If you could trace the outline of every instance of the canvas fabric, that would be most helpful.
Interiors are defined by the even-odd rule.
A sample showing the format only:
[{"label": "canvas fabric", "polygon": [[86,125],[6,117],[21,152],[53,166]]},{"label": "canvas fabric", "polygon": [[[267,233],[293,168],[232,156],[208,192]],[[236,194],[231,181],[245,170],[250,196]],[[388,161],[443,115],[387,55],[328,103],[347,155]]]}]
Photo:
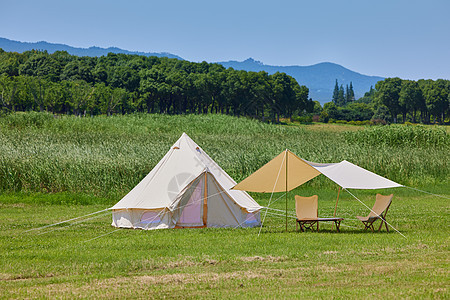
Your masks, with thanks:
[{"label": "canvas fabric", "polygon": [[310,180],[321,174],[322,174],[342,187],[348,189],[377,189],[397,187],[401,187],[402,185],[360,167],[345,160],[338,163],[320,163],[310,162],[300,158],[287,149],[235,186],[234,185],[233,190],[242,190],[254,192],[261,192],[265,193],[289,191]]},{"label": "canvas fabric", "polygon": [[[229,190],[237,183],[214,162],[187,134],[183,133],[179,140],[173,145],[169,151],[144,179],[113,207],[113,226],[120,227],[150,229],[181,227],[207,227],[256,226],[260,224],[259,211],[262,207],[250,196],[245,191]],[[152,215],[148,212],[159,212],[160,224],[154,221],[142,220],[143,214]],[[251,220],[246,222],[249,215]]]},{"label": "canvas fabric", "polygon": [[321,173],[290,151],[286,150],[281,153],[262,167],[234,187],[233,190],[241,190],[253,192],[260,192],[265,193],[289,191],[317,176]]}]

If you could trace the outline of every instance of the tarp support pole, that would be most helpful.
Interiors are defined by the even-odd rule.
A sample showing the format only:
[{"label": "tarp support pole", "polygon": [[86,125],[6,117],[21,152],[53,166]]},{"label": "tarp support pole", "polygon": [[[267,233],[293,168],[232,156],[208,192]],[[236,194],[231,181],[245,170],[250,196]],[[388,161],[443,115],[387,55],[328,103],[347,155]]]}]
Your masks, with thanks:
[{"label": "tarp support pole", "polygon": [[337,207],[340,193],[341,187],[339,186],[337,198],[335,206],[335,208],[333,216],[334,218],[336,215]]},{"label": "tarp support pole", "polygon": [[286,174],[285,183],[285,187],[286,195],[285,193],[286,211],[286,228],[285,230],[287,233],[288,229],[288,199],[287,195],[288,189],[288,151],[286,148]]},{"label": "tarp support pole", "polygon": [[[337,208],[340,192],[341,188],[339,185],[337,199],[336,201],[335,208],[333,216],[334,218],[336,215]],[[333,230],[334,224],[333,222],[331,225]]]},{"label": "tarp support pole", "polygon": [[203,222],[204,226],[207,226],[207,172],[205,172],[204,175],[204,191],[203,208]]}]

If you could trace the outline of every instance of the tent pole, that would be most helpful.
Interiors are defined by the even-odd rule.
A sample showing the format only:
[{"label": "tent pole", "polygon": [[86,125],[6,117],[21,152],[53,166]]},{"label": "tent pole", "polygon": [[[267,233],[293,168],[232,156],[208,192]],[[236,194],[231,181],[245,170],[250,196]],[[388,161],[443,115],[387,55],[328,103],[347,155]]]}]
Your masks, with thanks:
[{"label": "tent pole", "polygon": [[335,208],[333,216],[334,217],[336,216],[337,206],[339,198],[339,194],[340,194],[341,187],[339,186],[337,199],[336,201]]},{"label": "tent pole", "polygon": [[[333,216],[334,218],[336,215],[337,207],[340,193],[341,187],[339,186],[337,198],[335,206],[335,208]],[[332,230],[334,226],[332,222]]]},{"label": "tent pole", "polygon": [[203,223],[206,228],[207,224],[207,211],[208,207],[207,204],[208,199],[207,194],[208,196],[207,189],[208,189],[207,182],[207,172],[205,172],[204,175],[204,191],[203,208]]},{"label": "tent pole", "polygon": [[285,230],[287,233],[288,229],[288,201],[287,197],[288,187],[288,151],[286,148],[286,170],[285,187],[285,193],[286,211],[286,228]]}]

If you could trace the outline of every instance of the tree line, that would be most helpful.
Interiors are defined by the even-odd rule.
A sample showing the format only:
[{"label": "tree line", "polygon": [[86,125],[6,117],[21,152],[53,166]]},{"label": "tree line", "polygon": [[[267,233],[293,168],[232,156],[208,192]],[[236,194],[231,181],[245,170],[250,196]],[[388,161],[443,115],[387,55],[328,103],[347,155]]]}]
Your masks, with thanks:
[{"label": "tree line", "polygon": [[419,122],[427,124],[432,123],[438,123],[442,124],[449,121],[450,113],[450,81],[442,79],[432,80],[427,80],[421,79],[416,81],[410,80],[403,80],[399,78],[387,78],[376,83],[375,88],[371,87],[369,91],[362,97],[355,101],[351,100],[352,88],[347,87],[345,94],[342,85],[338,88],[338,83],[336,79],[335,91],[331,102],[324,104],[323,109],[320,106],[314,105],[314,114],[320,114],[320,120],[324,122],[331,120],[361,121],[368,120],[375,120],[385,122],[410,122],[415,123]]},{"label": "tree line", "polygon": [[309,90],[287,74],[278,72],[271,75],[265,72],[251,72],[226,69],[221,65],[207,62],[197,63],[174,59],[110,53],[106,56],[96,57],[80,57],[71,55],[64,51],[57,51],[51,54],[45,51],[28,51],[21,54],[0,50],[0,111],[46,111],[59,114],[90,115],[107,114],[124,114],[138,112],[176,114],[197,113],[195,114],[218,113],[250,117],[266,120],[279,121],[280,117],[290,118],[306,111],[312,111],[314,104],[308,97]]}]

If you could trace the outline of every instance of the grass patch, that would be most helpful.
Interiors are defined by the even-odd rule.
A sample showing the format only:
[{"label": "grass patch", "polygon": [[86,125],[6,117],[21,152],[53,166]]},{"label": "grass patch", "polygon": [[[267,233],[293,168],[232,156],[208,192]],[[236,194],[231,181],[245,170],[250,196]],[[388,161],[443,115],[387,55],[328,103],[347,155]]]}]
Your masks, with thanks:
[{"label": "grass patch", "polygon": [[[0,246],[3,250],[0,255],[0,295],[5,298],[41,297],[83,297],[108,298],[116,296],[133,297],[151,296],[155,298],[174,297],[188,298],[205,297],[220,298],[247,297],[319,297],[356,298],[368,296],[419,298],[448,298],[447,282],[449,278],[447,213],[449,208],[447,200],[398,187],[384,193],[394,192],[395,196],[388,214],[388,221],[405,235],[406,239],[394,232],[369,233],[364,231],[361,223],[355,219],[355,215],[367,215],[367,210],[347,193],[342,193],[337,214],[345,219],[340,233],[335,233],[328,224],[321,225],[321,232],[295,232],[295,221],[289,218],[289,232],[284,232],[284,217],[268,214],[260,236],[258,228],[246,229],[194,229],[149,231],[117,229],[110,226],[111,216],[107,212],[82,223],[72,222],[72,226],[62,225],[38,231],[24,232],[29,229],[57,222],[107,208],[111,200],[93,197],[89,201],[101,204],[75,205],[60,205],[55,199],[59,197],[65,202],[72,197],[65,194],[47,195],[49,205],[38,204],[47,196],[40,194],[10,194],[0,196]],[[319,193],[319,216],[332,215],[337,191],[333,189],[315,189],[311,187],[301,187],[288,194],[290,215],[294,208],[293,195]],[[374,204],[374,191],[356,191],[357,196],[369,206]],[[273,208],[284,209],[284,196],[276,193]],[[267,206],[269,195],[255,195],[256,201]],[[448,187],[441,186],[442,191],[448,192]]]},{"label": "grass patch", "polygon": [[[449,266],[448,221],[450,187],[448,135],[443,135],[443,142],[437,148],[428,138],[418,144],[413,135],[400,142],[367,143],[366,136],[396,136],[388,125],[377,129],[343,125],[272,125],[230,116],[193,116],[138,115],[86,118],[66,116],[56,117],[35,113],[12,115],[0,119],[0,283],[0,298],[142,298],[146,297],[159,298],[360,298],[367,297],[410,298],[448,298]],[[443,198],[404,188],[375,191],[351,191],[370,207],[374,204],[376,191],[384,194],[395,193],[387,218],[388,222],[404,234],[406,239],[394,232],[366,233],[355,215],[368,215],[367,210],[347,193],[342,191],[336,215],[345,218],[339,234],[332,231],[330,224],[321,224],[320,232],[296,233],[294,220],[290,218],[286,233],[284,215],[268,214],[259,236],[259,228],[242,229],[124,230],[111,227],[111,216],[108,212],[37,231],[28,230],[99,211],[110,207],[141,180],[162,157],[184,130],[237,181],[243,179],[286,148],[309,161],[335,162],[345,159],[398,182],[447,196]],[[289,215],[294,213],[294,195],[310,196],[316,193],[319,197],[319,216],[333,216],[338,187],[323,176],[319,176],[288,194]],[[284,211],[284,194],[274,194],[271,207]],[[251,194],[262,206],[269,204],[270,194]]]}]

